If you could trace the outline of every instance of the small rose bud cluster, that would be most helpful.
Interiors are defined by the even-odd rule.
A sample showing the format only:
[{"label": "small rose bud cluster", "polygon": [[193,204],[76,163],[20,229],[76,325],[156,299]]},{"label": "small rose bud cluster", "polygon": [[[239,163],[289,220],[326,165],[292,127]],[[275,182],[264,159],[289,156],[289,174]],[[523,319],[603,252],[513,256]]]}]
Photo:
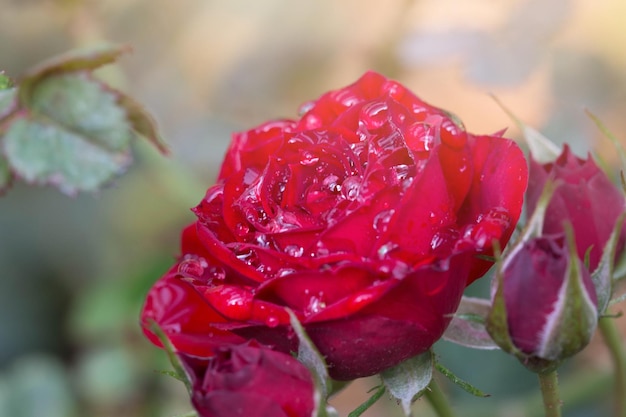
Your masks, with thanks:
[{"label": "small rose bud cluster", "polygon": [[540,164],[531,156],[527,200],[529,213],[534,213],[520,239],[503,261],[497,275],[493,304],[487,322],[487,329],[496,343],[506,351],[515,355],[530,369],[536,372],[545,372],[555,368],[564,359],[577,353],[587,345],[596,329],[598,317],[605,312],[611,293],[613,265],[617,256],[623,254],[626,237],[626,227],[622,227],[626,204],[624,195],[598,167],[591,158],[581,159],[572,154],[566,144],[561,154],[554,162]]}]

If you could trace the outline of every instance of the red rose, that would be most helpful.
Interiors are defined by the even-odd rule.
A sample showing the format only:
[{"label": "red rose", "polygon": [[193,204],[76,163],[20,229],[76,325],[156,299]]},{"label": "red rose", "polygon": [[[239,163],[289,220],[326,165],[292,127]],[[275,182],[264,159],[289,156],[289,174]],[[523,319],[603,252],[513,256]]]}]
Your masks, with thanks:
[{"label": "red rose", "polygon": [[[578,254],[581,259],[585,259],[585,255],[590,248],[589,265],[591,271],[595,270],[601,257],[603,249],[611,234],[618,218],[626,208],[625,196],[598,167],[590,157],[585,160],[576,157],[566,144],[560,156],[552,163],[540,164],[531,158],[528,192],[528,207],[530,213],[534,210],[546,182],[549,177],[560,182],[551,199],[545,215],[543,230],[543,234],[563,233],[563,221],[567,220],[573,224]],[[617,246],[616,254],[622,253],[626,239],[626,225],[624,225]]]},{"label": "red rose", "polygon": [[200,417],[311,417],[314,410],[314,386],[312,377],[306,367],[290,355],[253,344],[246,345],[224,346],[216,349],[214,357],[208,358],[198,358],[183,354],[179,356],[192,384],[192,402]]},{"label": "red rose", "polygon": [[520,214],[527,178],[526,161],[516,144],[499,136],[477,136],[467,133],[449,114],[422,101],[399,84],[371,71],[351,86],[328,93],[303,108],[302,119],[274,121],[234,136],[217,181],[194,211],[198,219],[183,232],[181,259],[152,289],[143,312],[144,323],[153,318],[165,328],[178,350],[205,355],[226,339],[255,339],[285,351],[296,349],[298,343],[290,327],[286,307],[293,310],[329,364],[331,377],[344,380],[374,374],[428,349],[443,333],[466,285],[483,275],[491,264],[476,255],[491,254],[493,238],[506,245]]}]

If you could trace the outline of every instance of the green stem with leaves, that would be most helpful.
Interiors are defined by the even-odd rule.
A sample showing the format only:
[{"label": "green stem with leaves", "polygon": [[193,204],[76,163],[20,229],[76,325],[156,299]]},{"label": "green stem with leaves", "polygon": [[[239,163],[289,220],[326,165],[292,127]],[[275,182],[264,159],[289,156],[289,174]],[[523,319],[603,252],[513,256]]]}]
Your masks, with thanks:
[{"label": "green stem with leaves", "polygon": [[561,402],[559,393],[558,378],[556,370],[538,374],[545,412],[545,417],[561,417]]},{"label": "green stem with leaves", "polygon": [[439,386],[434,378],[429,385],[428,389],[425,390],[425,396],[431,405],[433,409],[438,417],[454,417],[454,413],[445,395]]},{"label": "green stem with leaves", "polygon": [[613,318],[609,317],[604,317],[599,322],[599,327],[605,342],[610,351],[613,362],[614,376],[615,380],[614,385],[614,396],[615,406],[614,417],[626,417],[626,397],[624,394],[626,391],[626,351],[623,346],[620,333]]}]

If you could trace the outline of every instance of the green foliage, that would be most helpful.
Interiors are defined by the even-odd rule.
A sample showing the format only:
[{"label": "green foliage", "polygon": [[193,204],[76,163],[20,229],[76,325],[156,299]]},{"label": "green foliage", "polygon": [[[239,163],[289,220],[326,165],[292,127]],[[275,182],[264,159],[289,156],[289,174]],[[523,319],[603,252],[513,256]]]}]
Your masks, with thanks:
[{"label": "green foliage", "polygon": [[486,393],[485,393],[470,383],[462,379],[457,376],[451,371],[442,365],[438,361],[435,365],[436,369],[443,375],[456,385],[458,386],[468,393],[474,396],[483,398],[491,395]]},{"label": "green foliage", "polygon": [[434,363],[434,358],[431,352],[427,352],[409,359],[391,368],[387,369],[381,373],[381,377],[386,387],[389,391],[401,404],[405,415],[410,416],[410,407],[413,401],[420,397],[427,388],[432,379]]},{"label": "green foliage", "polygon": [[4,159],[0,156],[0,191],[9,185],[12,174],[30,183],[37,184],[49,184],[70,195],[83,191],[95,191],[125,170],[131,164],[130,141],[137,135],[144,136],[165,154],[166,149],[153,120],[139,104],[123,93],[113,89],[93,76],[92,71],[101,66],[115,61],[128,48],[116,46],[103,46],[86,50],[76,50],[50,59],[27,71],[16,87],[10,88],[10,82],[7,77],[0,78],[0,112],[0,145]]}]

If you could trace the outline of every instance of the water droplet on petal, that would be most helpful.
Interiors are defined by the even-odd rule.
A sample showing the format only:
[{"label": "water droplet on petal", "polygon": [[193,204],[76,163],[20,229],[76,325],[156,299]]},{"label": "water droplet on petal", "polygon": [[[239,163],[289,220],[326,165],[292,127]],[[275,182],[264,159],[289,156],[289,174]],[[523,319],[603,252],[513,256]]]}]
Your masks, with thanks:
[{"label": "water droplet on petal", "polygon": [[277,277],[281,277],[286,276],[292,274],[296,272],[296,270],[292,268],[282,268],[278,270],[276,274]]},{"label": "water droplet on petal", "polygon": [[305,103],[304,103],[299,107],[298,112],[298,116],[301,117],[309,111],[315,106],[315,101],[310,101]]},{"label": "water droplet on petal", "polygon": [[398,244],[391,242],[389,242],[385,244],[380,246],[377,252],[378,254],[379,259],[385,259],[389,253],[398,247]]},{"label": "water droplet on petal", "polygon": [[442,142],[455,149],[460,149],[464,147],[466,143],[467,135],[463,128],[459,126],[449,119],[444,119],[441,125],[440,130],[440,137]]},{"label": "water droplet on petal", "polygon": [[220,285],[207,289],[204,294],[209,303],[219,312],[230,319],[239,320],[247,320],[251,318],[252,312],[252,308],[253,294],[249,291],[240,287],[225,285]]},{"label": "water droplet on petal", "polygon": [[346,178],[343,182],[341,186],[341,193],[344,198],[351,201],[355,200],[358,196],[361,183],[361,179],[356,176],[351,176]]},{"label": "water droplet on petal", "polygon": [[304,314],[308,316],[309,315],[315,314],[320,312],[321,311],[326,308],[326,304],[322,299],[322,294],[318,295],[320,296],[312,296],[309,300],[308,304],[307,305],[304,309]]},{"label": "water droplet on petal", "polygon": [[324,179],[322,183],[323,186],[328,188],[328,190],[332,193],[336,193],[340,192],[342,186],[338,184],[339,178],[338,176],[334,175],[330,175]]},{"label": "water droplet on petal", "polygon": [[266,317],[265,319],[265,323],[268,327],[272,328],[276,327],[279,323],[279,321],[278,317],[270,315],[271,316]]},{"label": "water droplet on petal", "polygon": [[301,150],[300,155],[300,164],[304,166],[310,166],[314,165],[318,162],[320,158],[314,155],[314,154],[307,150]]},{"label": "water droplet on petal", "polygon": [[205,269],[208,265],[207,261],[203,258],[195,255],[187,254],[183,259],[178,266],[178,272],[179,274],[189,278],[197,278],[201,277],[204,273]]},{"label": "water droplet on petal", "polygon": [[250,231],[250,230],[249,226],[243,223],[238,223],[235,227],[235,234],[239,237],[243,237],[247,235]]},{"label": "water droplet on petal", "polygon": [[380,128],[386,124],[388,120],[388,108],[386,103],[382,101],[378,101],[365,105],[361,110],[360,119],[366,129],[371,130],[375,130]]},{"label": "water droplet on petal", "polygon": [[284,248],[284,252],[288,255],[292,257],[297,258],[302,256],[304,251],[303,247],[296,245],[289,245]]},{"label": "water droplet on petal", "polygon": [[377,232],[382,233],[386,232],[391,219],[395,212],[394,208],[389,210],[384,210],[379,213],[374,217],[373,222],[373,227]]},{"label": "water droplet on petal", "polygon": [[224,268],[217,266],[213,266],[208,269],[207,273],[210,280],[215,280],[222,281],[226,279],[226,273],[224,269]]},{"label": "water droplet on petal", "polygon": [[421,122],[417,122],[408,127],[404,133],[406,143],[409,148],[420,157],[426,157],[435,144],[435,128],[427,123]]}]

